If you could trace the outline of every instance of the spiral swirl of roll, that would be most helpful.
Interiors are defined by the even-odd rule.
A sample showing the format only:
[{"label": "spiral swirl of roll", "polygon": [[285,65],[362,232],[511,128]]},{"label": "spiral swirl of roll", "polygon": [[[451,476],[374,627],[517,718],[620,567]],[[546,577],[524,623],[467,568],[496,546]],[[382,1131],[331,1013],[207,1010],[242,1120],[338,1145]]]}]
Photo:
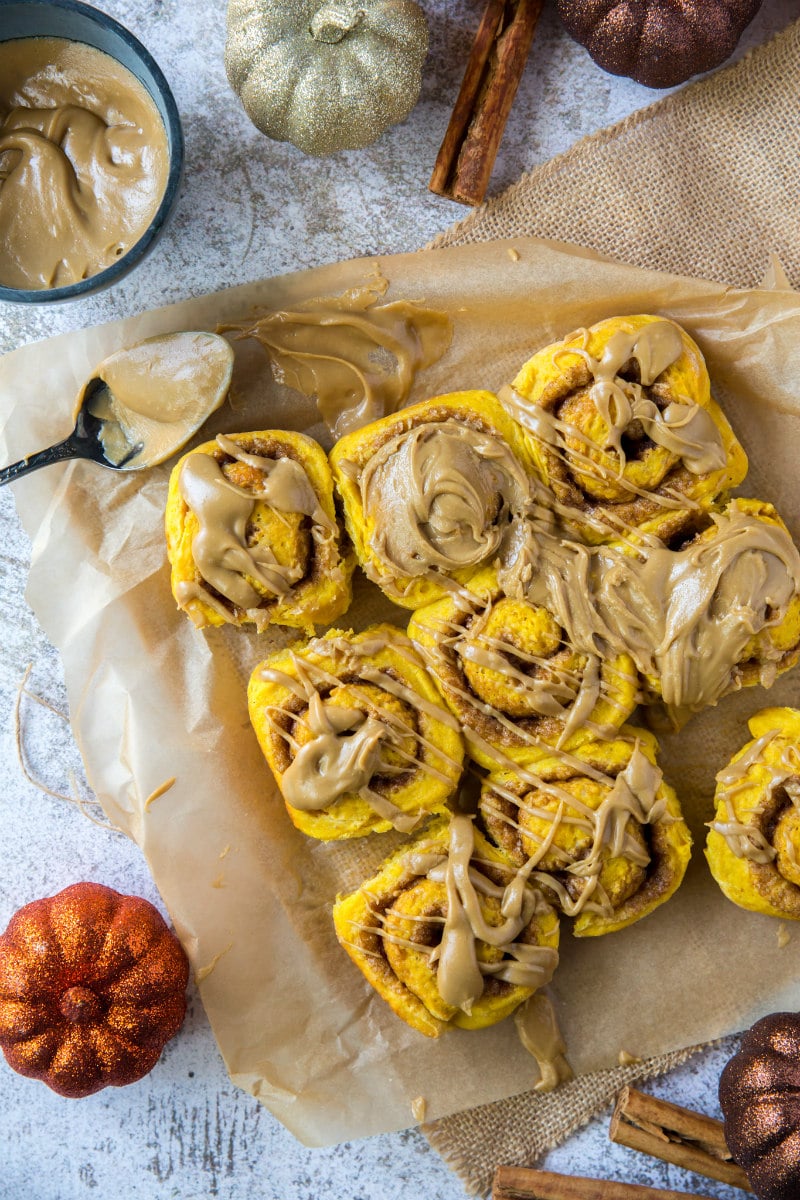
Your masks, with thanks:
[{"label": "spiral swirl of roll", "polygon": [[719,406],[711,398],[708,373],[700,350],[687,333],[671,322],[648,315],[610,318],[536,352],[501,396],[514,417],[523,424],[534,440],[537,466],[552,494],[566,527],[592,545],[638,531],[669,537],[681,529],[696,511],[707,508],[745,477],[747,459]]},{"label": "spiral swirl of roll", "polygon": [[540,891],[474,828],[470,817],[460,815],[436,820],[410,843],[388,858],[375,877],[334,905],[334,923],[339,941],[370,984],[403,1020],[425,1035],[436,1038],[452,1026],[477,1030],[502,1020],[550,980],[558,961],[559,919]]},{"label": "spiral swirl of roll", "polygon": [[648,915],[672,896],[681,882],[690,858],[691,839],[674,790],[665,783],[656,760],[657,743],[650,732],[625,725],[613,740],[584,742],[572,755],[556,754],[518,768],[491,773],[482,787],[479,809],[490,838],[519,866],[526,865],[531,878],[563,913],[574,918],[575,936],[595,936],[621,929]]},{"label": "spiral swirl of roll", "polygon": [[800,712],[794,708],[765,708],[748,721],[752,738],[717,775],[714,818],[707,837],[706,856],[712,874],[724,894],[739,907],[785,919],[800,920]]}]

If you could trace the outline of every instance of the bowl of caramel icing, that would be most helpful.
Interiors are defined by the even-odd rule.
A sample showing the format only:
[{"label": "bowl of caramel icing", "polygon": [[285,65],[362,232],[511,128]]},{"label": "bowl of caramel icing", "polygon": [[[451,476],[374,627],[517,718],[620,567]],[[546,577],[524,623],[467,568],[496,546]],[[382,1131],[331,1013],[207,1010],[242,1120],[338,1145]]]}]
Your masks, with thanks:
[{"label": "bowl of caramel icing", "polygon": [[125,28],[104,13],[76,0],[0,0],[0,302],[41,303],[75,298],[111,285],[143,259],[162,231],[177,198],[183,167],[183,137],[177,107],[165,76],[143,45]]}]

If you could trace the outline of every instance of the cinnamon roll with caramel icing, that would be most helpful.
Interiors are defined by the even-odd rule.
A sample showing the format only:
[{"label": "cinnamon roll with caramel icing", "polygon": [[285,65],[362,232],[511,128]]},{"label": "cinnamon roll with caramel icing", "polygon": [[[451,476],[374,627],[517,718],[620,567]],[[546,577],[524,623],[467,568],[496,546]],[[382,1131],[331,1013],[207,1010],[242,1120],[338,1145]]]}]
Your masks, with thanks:
[{"label": "cinnamon roll with caramel icing", "polygon": [[516,521],[536,508],[537,484],[529,440],[489,392],[471,391],[437,397],[379,421],[341,439],[330,453],[333,474],[344,504],[346,524],[362,568],[395,602],[411,609],[432,602],[467,581],[480,567],[503,555]]},{"label": "cinnamon roll with caramel icing", "polygon": [[541,756],[543,746],[550,744],[573,748],[585,739],[618,729],[637,706],[639,681],[635,665],[627,654],[614,652],[605,656],[575,648],[554,613],[546,605],[503,594],[493,570],[483,570],[471,579],[469,588],[415,612],[407,629],[438,684],[445,701],[463,727],[471,757],[489,768],[496,764],[498,754],[520,762]]},{"label": "cinnamon roll with caramel icing", "polygon": [[518,870],[474,828],[470,817],[458,815],[437,820],[411,842],[388,858],[376,876],[334,905],[334,924],[339,941],[370,984],[401,1018],[424,1035],[437,1038],[451,1026],[477,1030],[501,1021],[551,979],[558,961],[559,924],[557,915],[528,879],[526,869]]},{"label": "cinnamon roll with caramel icing", "polygon": [[576,936],[595,936],[619,930],[651,913],[674,893],[682,881],[690,856],[691,838],[674,791],[664,781],[656,760],[657,743],[650,732],[625,726],[611,741],[587,741],[572,754],[558,752],[520,768],[500,770],[486,778],[478,807],[490,837],[565,914],[575,918],[573,930]]},{"label": "cinnamon roll with caramel icing", "polygon": [[252,623],[260,631],[272,624],[311,630],[315,624],[327,624],[347,610],[351,600],[352,553],[345,550],[334,507],[333,484],[326,456],[318,444],[303,434],[284,431],[263,431],[218,437],[183,456],[171,474],[165,520],[168,553],[172,568],[172,591],[177,602],[197,626]]},{"label": "cinnamon roll with caramel icing", "polygon": [[320,840],[336,840],[395,829],[408,833],[432,813],[443,812],[462,775],[463,745],[457,722],[447,711],[415,650],[400,629],[381,624],[356,635],[338,630],[273,655],[253,670],[247,696],[251,722],[296,828]]},{"label": "cinnamon roll with caramel icing", "polygon": [[710,823],[705,853],[712,875],[725,895],[741,908],[785,919],[800,920],[800,711],[790,708],[771,708],[760,711],[748,721],[752,738],[717,775],[715,819]]},{"label": "cinnamon roll with caramel icing", "polygon": [[500,396],[512,415],[533,436],[537,466],[566,527],[586,543],[597,544],[636,530],[668,537],[683,527],[692,513],[706,508],[743,479],[747,470],[746,456],[718,405],[711,398],[708,373],[700,350],[688,334],[673,322],[649,315],[611,318],[576,332],[534,354]]},{"label": "cinnamon roll with caramel icing", "polygon": [[694,531],[665,545],[620,543],[590,547],[541,534],[518,557],[527,564],[524,581],[513,570],[500,576],[506,591],[552,610],[576,650],[606,657],[629,653],[643,679],[643,697],[647,703],[662,702],[676,728],[702,708],[715,705],[724,694],[756,683],[769,686],[779,674],[794,665],[800,654],[800,554],[772,504],[737,498],[722,508],[695,517]]}]

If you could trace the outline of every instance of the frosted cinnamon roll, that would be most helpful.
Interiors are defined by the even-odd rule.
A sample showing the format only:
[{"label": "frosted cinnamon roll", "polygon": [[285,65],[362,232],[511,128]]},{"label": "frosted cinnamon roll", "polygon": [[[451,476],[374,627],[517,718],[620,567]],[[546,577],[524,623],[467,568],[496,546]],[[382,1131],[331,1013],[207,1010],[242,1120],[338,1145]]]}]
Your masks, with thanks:
[{"label": "frosted cinnamon roll", "polygon": [[330,455],[335,482],[343,500],[346,523],[362,568],[396,603],[413,609],[439,598],[469,579],[483,565],[503,555],[516,522],[535,508],[535,481],[529,440],[489,392],[472,391],[437,397],[361,429],[337,442]]},{"label": "frosted cinnamon roll", "polygon": [[470,580],[469,588],[415,612],[407,630],[423,656],[447,704],[462,725],[471,757],[490,768],[496,764],[498,755],[520,762],[541,756],[543,746],[556,745],[573,748],[586,739],[618,729],[638,704],[639,677],[631,657],[623,653],[600,654],[575,648],[556,616],[547,606],[503,594],[495,571],[485,569]]},{"label": "frosted cinnamon roll", "polygon": [[662,702],[676,728],[701,708],[714,705],[728,692],[759,683],[767,687],[800,656],[800,554],[772,504],[737,498],[721,509],[696,516],[692,532],[665,545],[660,542],[633,547],[628,542],[590,547],[541,534],[520,557],[528,561],[526,581],[502,577],[504,588],[554,612],[570,643],[582,652],[610,656],[629,653],[643,680],[643,698],[648,702]]},{"label": "frosted cinnamon roll", "polygon": [[556,753],[524,767],[492,773],[482,787],[479,809],[489,835],[519,867],[525,866],[530,878],[564,914],[574,918],[575,936],[595,936],[619,930],[648,915],[673,895],[683,879],[690,856],[691,838],[674,791],[664,781],[656,760],[657,743],[648,731],[625,726],[614,740],[585,742],[574,754]]},{"label": "frosted cinnamon roll", "polygon": [[558,962],[559,923],[554,910],[528,881],[526,872],[518,870],[474,828],[470,817],[460,815],[436,821],[408,845],[388,858],[378,873],[353,894],[337,900],[332,913],[339,941],[369,982],[400,1018],[426,1036],[438,1037],[451,1026],[476,1030],[499,1022],[550,980]]},{"label": "frosted cinnamon roll", "polygon": [[595,545],[637,529],[667,538],[682,528],[691,513],[706,508],[745,477],[747,458],[718,405],[711,399],[708,373],[701,352],[689,335],[673,322],[649,315],[611,318],[576,332],[536,353],[522,368],[510,388],[502,389],[501,398],[511,413],[534,438],[537,468],[554,497],[565,527],[583,540]]},{"label": "frosted cinnamon roll", "polygon": [[296,828],[320,840],[336,840],[396,829],[408,833],[432,813],[444,812],[462,774],[463,744],[457,723],[445,707],[416,652],[401,630],[389,625],[377,625],[359,634],[334,629],[304,645],[278,652],[256,667],[249,682],[248,701],[251,722]]},{"label": "frosted cinnamon roll", "polygon": [[752,738],[717,775],[715,819],[710,823],[705,854],[713,876],[725,895],[741,908],[773,916],[800,921],[800,711],[790,708],[768,708],[756,714],[748,723]]},{"label": "frosted cinnamon roll", "polygon": [[266,431],[219,437],[182,457],[171,474],[165,519],[173,596],[196,626],[254,624],[259,631],[272,624],[308,629],[334,620],[350,606],[353,553],[345,550],[334,507],[333,485],[326,456],[320,446],[306,435],[284,431]]}]

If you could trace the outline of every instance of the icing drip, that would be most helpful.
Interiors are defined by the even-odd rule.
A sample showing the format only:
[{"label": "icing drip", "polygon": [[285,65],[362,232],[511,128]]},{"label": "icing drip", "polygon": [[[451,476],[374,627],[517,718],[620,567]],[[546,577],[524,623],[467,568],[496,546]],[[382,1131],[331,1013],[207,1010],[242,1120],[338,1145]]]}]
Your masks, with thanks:
[{"label": "icing drip", "polygon": [[[563,354],[576,353],[584,360],[594,380],[588,393],[608,428],[608,446],[618,454],[621,475],[626,462],[622,439],[634,421],[640,421],[651,440],[679,458],[691,473],[699,475],[725,467],[726,457],[720,434],[710,415],[698,405],[690,402],[671,402],[663,411],[643,393],[643,386],[650,386],[682,353],[683,345],[679,329],[669,321],[659,321],[648,324],[635,332],[617,331],[609,339],[598,361],[583,348],[565,348]],[[640,383],[624,380],[618,374],[631,358],[638,364]]]},{"label": "icing drip", "polygon": [[551,1001],[542,993],[537,993],[529,998],[515,1013],[514,1018],[520,1040],[525,1049],[535,1058],[540,1072],[540,1079],[533,1089],[540,1092],[548,1092],[575,1077],[566,1055],[567,1047],[562,1037]]},{"label": "icing drip", "polygon": [[338,438],[402,407],[408,399],[417,372],[437,361],[447,349],[452,337],[452,322],[447,315],[404,300],[383,304],[376,303],[388,288],[388,281],[379,274],[370,284],[354,289],[339,297],[315,300],[292,311],[271,312],[235,326],[223,326],[258,340],[269,356],[276,380],[315,398],[320,414],[331,431]]},{"label": "icing drip", "polygon": [[[779,787],[783,787],[794,808],[800,811],[800,782],[796,774],[797,766],[790,753],[795,747],[789,747],[778,762],[771,762],[766,752],[779,736],[780,730],[773,729],[766,732],[750,744],[738,757],[716,775],[718,786],[716,801],[724,803],[725,817],[708,823],[708,827],[724,837],[732,853],[738,858],[762,865],[773,862],[778,856],[777,848],[757,823],[764,807],[749,810],[756,822],[741,819],[737,813],[736,796],[756,786],[767,803]],[[794,845],[789,841],[787,847],[788,853],[794,858]]]}]

